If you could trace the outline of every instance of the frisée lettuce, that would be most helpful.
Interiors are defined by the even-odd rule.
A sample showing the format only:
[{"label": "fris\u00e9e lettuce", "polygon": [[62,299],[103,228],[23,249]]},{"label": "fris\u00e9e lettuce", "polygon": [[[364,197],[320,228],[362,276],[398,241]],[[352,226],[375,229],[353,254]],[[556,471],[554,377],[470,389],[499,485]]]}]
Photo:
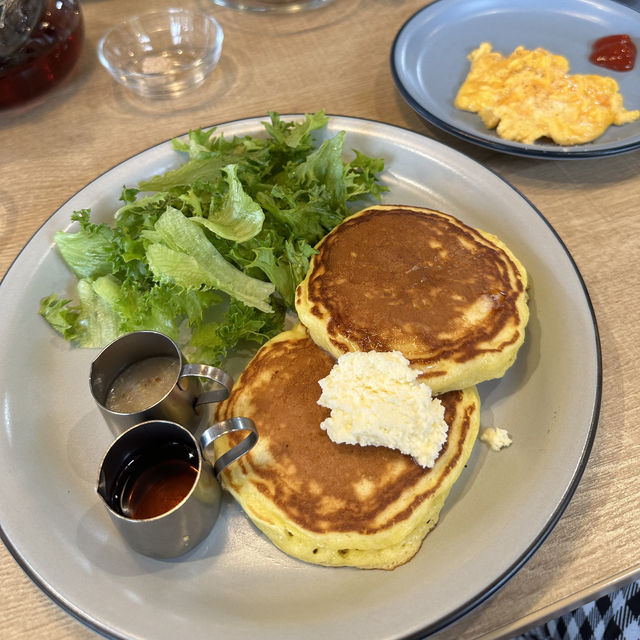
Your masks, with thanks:
[{"label": "fris\u00e9e lettuce", "polygon": [[353,150],[350,162],[344,159],[344,131],[318,144],[312,134],[325,126],[329,119],[321,110],[298,121],[283,121],[277,113],[270,112],[263,137],[250,136],[227,138],[216,133],[216,128],[191,130],[186,138],[172,141],[175,150],[186,155],[185,162],[164,174],[153,176],[134,187],[124,187],[111,224],[92,222],[90,208],[72,213],[75,229],[55,233],[55,246],[77,280],[76,293],[68,298],[54,293],[41,300],[40,313],[65,339],[82,347],[100,347],[126,332],[144,329],[161,331],[180,343],[188,359],[220,366],[231,349],[246,341],[260,344],[282,330],[287,309],[293,309],[296,286],[306,274],[316,242],[352,212],[348,204],[369,198],[379,199],[386,188],[378,180],[384,161]]}]

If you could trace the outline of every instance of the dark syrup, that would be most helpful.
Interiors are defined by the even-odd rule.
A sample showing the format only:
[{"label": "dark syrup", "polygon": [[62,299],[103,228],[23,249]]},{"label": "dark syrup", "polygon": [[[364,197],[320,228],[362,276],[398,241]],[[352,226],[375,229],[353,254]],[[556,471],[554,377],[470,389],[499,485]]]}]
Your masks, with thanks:
[{"label": "dark syrup", "polygon": [[123,516],[133,519],[144,519],[156,517],[170,511],[184,499],[192,488],[198,474],[196,453],[188,446],[182,443],[171,442],[143,450],[132,457],[119,472],[110,501],[111,507]]}]

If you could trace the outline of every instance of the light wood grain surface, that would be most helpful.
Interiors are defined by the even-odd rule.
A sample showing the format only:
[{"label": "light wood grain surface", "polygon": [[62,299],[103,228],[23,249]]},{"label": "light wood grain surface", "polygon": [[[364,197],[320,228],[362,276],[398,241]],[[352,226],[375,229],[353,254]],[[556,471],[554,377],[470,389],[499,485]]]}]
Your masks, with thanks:
[{"label": "light wood grain surface", "polygon": [[[28,239],[55,210],[85,184],[133,154],[193,128],[246,117],[263,116],[269,109],[288,114],[326,109],[327,113],[369,118],[405,127],[449,144],[501,174],[530,199],[556,229],[574,257],[590,292],[601,334],[604,370],[602,405],[595,445],[581,483],[560,521],[536,553],[499,592],[437,637],[443,639],[510,637],[523,628],[567,610],[640,575],[640,504],[637,478],[640,465],[640,396],[635,390],[640,352],[640,322],[637,302],[640,297],[640,151],[607,158],[566,162],[515,158],[464,144],[428,125],[407,106],[395,88],[389,65],[390,47],[399,28],[426,0],[336,0],[325,8],[299,16],[245,15],[202,2],[180,2],[212,9],[225,29],[224,52],[218,69],[200,90],[175,102],[154,103],[138,99],[116,84],[99,64],[96,54],[97,40],[110,24],[136,10],[168,4],[165,0],[130,2],[123,0],[86,0],[82,5],[86,28],[85,48],[73,77],[37,102],[26,107],[0,111],[0,273],[4,274]],[[5,640],[28,638],[86,640],[97,635],[60,608],[31,581],[4,546],[0,545],[0,636]]]}]

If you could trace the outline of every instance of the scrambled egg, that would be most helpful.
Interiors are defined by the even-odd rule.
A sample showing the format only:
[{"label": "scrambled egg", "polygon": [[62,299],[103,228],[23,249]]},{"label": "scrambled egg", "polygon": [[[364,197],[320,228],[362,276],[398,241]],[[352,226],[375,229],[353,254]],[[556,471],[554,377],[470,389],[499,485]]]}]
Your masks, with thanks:
[{"label": "scrambled egg", "polygon": [[592,141],[602,134],[611,124],[620,125],[631,122],[640,117],[640,110],[626,110],[616,81],[611,77],[596,75],[570,75],[568,59],[539,47],[530,51],[519,45],[506,59],[502,54],[492,51],[492,45],[485,42],[470,54],[471,68],[455,99],[455,106],[459,109],[478,113],[489,130],[495,127],[498,135],[504,139],[530,144],[545,136],[560,145],[573,145]]}]

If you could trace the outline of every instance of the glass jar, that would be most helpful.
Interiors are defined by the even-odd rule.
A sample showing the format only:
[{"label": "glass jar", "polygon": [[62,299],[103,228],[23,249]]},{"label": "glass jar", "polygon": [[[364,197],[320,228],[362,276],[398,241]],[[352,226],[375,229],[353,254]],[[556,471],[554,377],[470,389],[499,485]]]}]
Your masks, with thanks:
[{"label": "glass jar", "polygon": [[0,0],[0,109],[22,104],[41,95],[57,84],[71,72],[80,56],[84,34],[84,27],[79,2],[72,0]]}]

